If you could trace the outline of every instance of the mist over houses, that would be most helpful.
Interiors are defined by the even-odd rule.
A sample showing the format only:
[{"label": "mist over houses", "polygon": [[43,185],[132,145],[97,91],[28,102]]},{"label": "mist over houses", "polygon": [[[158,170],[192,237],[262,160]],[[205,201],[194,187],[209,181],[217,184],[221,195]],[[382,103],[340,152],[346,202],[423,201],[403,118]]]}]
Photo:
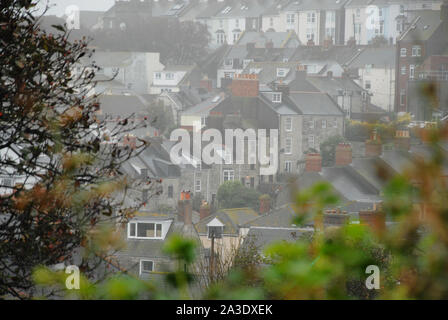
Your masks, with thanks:
[{"label": "mist over houses", "polygon": [[[168,235],[177,232],[199,239],[203,256],[210,257],[210,230],[217,227],[223,236],[214,243],[215,253],[224,257],[251,237],[261,247],[278,240],[293,241],[314,231],[314,222],[296,226],[292,221],[294,209],[291,190],[303,190],[318,182],[327,181],[341,198],[341,204],[325,212],[324,224],[366,223],[382,201],[382,190],[387,183],[376,175],[379,169],[392,175],[401,173],[417,159],[429,155],[424,142],[412,134],[412,127],[425,127],[447,119],[448,67],[448,3],[441,0],[282,0],[278,1],[256,0],[172,0],[119,0],[106,12],[79,11],[80,29],[73,31],[107,35],[124,34],[132,41],[134,26],[155,23],[159,26],[188,22],[200,24],[209,33],[205,54],[193,62],[185,64],[174,63],[161,52],[133,50],[140,47],[118,42],[109,45],[100,40],[92,44],[96,51],[92,58],[84,61],[85,65],[93,61],[102,68],[95,79],[98,83],[92,94],[101,94],[99,115],[115,121],[129,117],[147,121],[147,127],[129,135],[124,142],[131,146],[138,138],[151,142],[147,150],[123,165],[123,172],[134,180],[162,179],[155,197],[153,189],[138,184],[126,197],[127,203],[144,202],[143,206],[122,233],[129,247],[116,255],[122,264],[143,278],[168,269],[171,263],[160,249]],[[238,163],[209,164],[193,157],[183,164],[174,164],[169,155],[176,141],[170,141],[170,133],[177,128],[186,129],[191,135],[211,128],[223,133],[227,129],[278,130],[277,166],[275,174],[260,175],[260,164]],[[218,188],[227,181],[240,181],[243,186],[263,194],[257,207],[223,208],[219,203]],[[376,130],[354,132],[353,127],[362,122],[387,124],[405,114],[410,115],[410,124],[397,128],[389,137],[381,136]],[[332,164],[326,161],[322,144],[334,137],[344,138],[335,146]],[[432,99],[421,93],[431,85]],[[234,154],[226,154],[224,144],[222,158],[234,158]],[[385,226],[394,225],[387,216]],[[83,72],[82,64],[74,72]],[[447,154],[447,144],[441,149]]]}]

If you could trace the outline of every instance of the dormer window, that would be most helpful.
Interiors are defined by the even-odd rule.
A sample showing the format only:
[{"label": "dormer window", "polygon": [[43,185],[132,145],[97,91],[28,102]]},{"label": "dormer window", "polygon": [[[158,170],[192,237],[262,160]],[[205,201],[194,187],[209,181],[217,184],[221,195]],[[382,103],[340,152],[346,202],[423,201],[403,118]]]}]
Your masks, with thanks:
[{"label": "dormer window", "polygon": [[161,74],[162,73],[159,72],[155,73],[155,78],[156,80],[160,80],[161,78]]},{"label": "dormer window", "polygon": [[273,93],[272,96],[272,102],[275,103],[281,103],[282,101],[282,94],[280,93]]},{"label": "dormer window", "polygon": [[283,68],[277,68],[277,77],[286,77],[288,70],[289,69]]},{"label": "dormer window", "polygon": [[162,239],[162,223],[136,222],[129,222],[128,225],[128,239]]},{"label": "dormer window", "polygon": [[218,239],[222,238],[223,233],[224,225],[219,219],[215,218],[207,224],[207,230],[208,238],[210,239],[215,238],[213,239]]},{"label": "dormer window", "polygon": [[166,73],[166,80],[173,80],[174,78],[174,74],[172,73]]}]

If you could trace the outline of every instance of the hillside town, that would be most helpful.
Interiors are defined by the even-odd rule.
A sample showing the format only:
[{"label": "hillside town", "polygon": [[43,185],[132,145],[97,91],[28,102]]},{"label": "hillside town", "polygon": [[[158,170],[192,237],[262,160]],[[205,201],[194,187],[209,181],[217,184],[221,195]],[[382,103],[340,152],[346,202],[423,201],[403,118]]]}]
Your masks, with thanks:
[{"label": "hillside town", "polygon": [[[135,149],[142,141],[149,147],[121,164],[120,171],[133,184],[117,197],[123,197],[123,206],[138,207],[120,231],[126,246],[114,253],[113,264],[118,271],[124,269],[142,279],[156,279],[176,267],[176,262],[161,249],[172,234],[180,234],[198,241],[204,276],[231,265],[237,250],[254,246],[261,255],[267,245],[277,242],[293,242],[300,238],[312,236],[317,230],[355,224],[391,229],[396,222],[388,216],[378,219],[387,181],[381,177],[403,174],[413,164],[429,157],[431,148],[421,132],[448,123],[448,1],[436,0],[118,0],[106,11],[71,11],[62,16],[44,15],[39,22],[48,31],[57,23],[68,24],[73,40],[84,36],[94,39],[88,44],[94,53],[81,59],[72,70],[73,74],[84,78],[92,64],[99,67],[87,96],[97,96],[99,101],[98,119],[112,127],[125,121],[145,124],[129,132],[120,140],[109,139],[100,143]],[[338,204],[324,207],[323,221],[312,220],[301,222],[295,221],[297,194],[323,182],[328,183],[340,199]],[[5,186],[33,182],[6,175],[0,179]],[[448,158],[448,143],[443,143],[440,150]],[[421,205],[421,219],[425,219],[426,209]],[[448,165],[442,170],[448,178]]]}]

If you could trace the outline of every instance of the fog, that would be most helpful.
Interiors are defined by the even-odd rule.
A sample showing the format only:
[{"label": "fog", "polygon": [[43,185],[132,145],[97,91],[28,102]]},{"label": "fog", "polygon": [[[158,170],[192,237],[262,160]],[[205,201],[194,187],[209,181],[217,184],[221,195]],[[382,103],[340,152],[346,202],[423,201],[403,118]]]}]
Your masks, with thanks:
[{"label": "fog", "polygon": [[107,10],[114,4],[114,0],[39,0],[38,5],[39,9],[43,10],[48,2],[52,8],[46,13],[49,15],[55,15],[60,16],[64,15],[66,8],[71,5],[76,5],[82,10],[103,11]]}]

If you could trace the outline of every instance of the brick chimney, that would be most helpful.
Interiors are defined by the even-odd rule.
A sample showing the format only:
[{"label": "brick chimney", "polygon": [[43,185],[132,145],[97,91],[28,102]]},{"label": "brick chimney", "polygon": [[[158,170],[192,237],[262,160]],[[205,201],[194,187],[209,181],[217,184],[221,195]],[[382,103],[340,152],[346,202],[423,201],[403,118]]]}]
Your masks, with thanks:
[{"label": "brick chimney", "polygon": [[314,46],[315,44],[314,40],[310,39],[307,41],[307,46]]},{"label": "brick chimney", "polygon": [[206,89],[209,93],[210,92],[213,90],[213,81],[211,79],[205,78],[200,81],[200,88]]},{"label": "brick chimney", "polygon": [[326,38],[323,42],[322,49],[325,50],[329,50],[333,44],[333,41],[331,37],[330,38]]},{"label": "brick chimney", "polygon": [[130,134],[125,136],[124,135],[123,145],[125,146],[129,146],[130,148],[135,150],[136,148],[137,139],[136,136]]},{"label": "brick chimney", "polygon": [[260,215],[263,215],[269,212],[271,208],[271,199],[269,195],[265,194],[261,196],[260,196],[259,200],[260,202],[260,206],[259,211]]},{"label": "brick chimney", "polygon": [[332,210],[327,210],[324,214],[324,218],[323,220],[324,226],[341,226],[345,225],[348,221],[349,220],[349,216],[347,212],[345,211],[343,212],[339,209],[334,209]]},{"label": "brick chimney", "polygon": [[199,211],[200,215],[200,220],[201,220],[209,216],[210,216],[211,210],[211,209],[210,205],[206,202],[204,200],[201,206]]},{"label": "brick chimney", "polygon": [[384,212],[382,212],[377,204],[374,204],[374,206],[372,210],[368,210],[362,211],[359,212],[359,219],[361,224],[369,226],[373,231],[380,232],[384,231],[386,228],[386,218]]},{"label": "brick chimney", "polygon": [[265,43],[265,48],[268,49],[272,49],[274,48],[274,44],[272,40],[268,41]]},{"label": "brick chimney", "polygon": [[231,88],[232,95],[235,97],[257,97],[259,94],[259,83],[258,76],[253,74],[237,74],[232,81]]},{"label": "brick chimney", "polygon": [[405,150],[405,151],[409,151],[410,147],[410,133],[408,128],[405,128],[401,129],[397,129],[396,132],[394,140],[394,144],[396,149]]},{"label": "brick chimney", "polygon": [[340,143],[338,144],[340,145],[336,146],[335,155],[335,165],[338,166],[346,166],[352,163],[352,148],[350,144],[346,143]]},{"label": "brick chimney", "polygon": [[181,198],[178,203],[178,214],[179,220],[184,222],[185,225],[192,225],[192,202],[190,192],[182,191],[181,194]]},{"label": "brick chimney", "polygon": [[376,129],[374,129],[371,134],[370,139],[365,141],[365,156],[368,157],[374,157],[381,156],[382,152],[382,143],[379,135],[378,134]]},{"label": "brick chimney", "polygon": [[305,172],[320,172],[322,168],[322,158],[320,154],[316,153],[309,153],[306,156]]}]

